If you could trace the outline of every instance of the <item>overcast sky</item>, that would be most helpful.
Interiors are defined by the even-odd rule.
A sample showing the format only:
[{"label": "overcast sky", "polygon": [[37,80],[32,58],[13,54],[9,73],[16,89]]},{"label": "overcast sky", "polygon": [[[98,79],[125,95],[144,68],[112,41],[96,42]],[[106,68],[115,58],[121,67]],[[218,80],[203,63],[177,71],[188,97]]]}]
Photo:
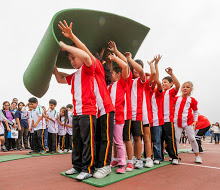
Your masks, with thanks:
[{"label": "overcast sky", "polygon": [[[160,73],[160,80],[166,75],[164,69],[169,66],[173,68],[174,73],[181,83],[189,80],[194,83],[194,91],[192,96],[198,100],[198,104],[199,112],[209,118],[210,122],[220,121],[219,81],[220,37],[220,26],[219,22],[220,16],[220,1],[216,0],[187,0],[183,1],[175,0],[154,0],[150,1],[146,0],[139,1],[123,0],[113,0],[109,1],[97,0],[82,0],[78,1],[74,0],[39,0],[35,1],[25,0],[0,0],[0,34],[1,38],[0,65],[0,106],[5,99],[11,102],[13,97],[17,97],[21,101],[27,103],[28,98],[33,97],[25,88],[23,82],[23,74],[36,50],[51,20],[55,13],[63,9],[74,8],[81,8],[98,10],[113,13],[130,18],[147,26],[151,29],[139,50],[135,58],[142,59],[145,63],[153,58],[153,56],[159,53],[163,55],[162,59],[159,65]],[[58,101],[58,110],[62,106],[72,102],[72,98],[69,86],[58,84],[53,76],[52,78],[49,90],[39,101],[40,105],[48,106],[48,102],[52,97]],[[67,70],[66,73],[71,73],[71,70]],[[146,72],[150,69],[146,66]]]}]

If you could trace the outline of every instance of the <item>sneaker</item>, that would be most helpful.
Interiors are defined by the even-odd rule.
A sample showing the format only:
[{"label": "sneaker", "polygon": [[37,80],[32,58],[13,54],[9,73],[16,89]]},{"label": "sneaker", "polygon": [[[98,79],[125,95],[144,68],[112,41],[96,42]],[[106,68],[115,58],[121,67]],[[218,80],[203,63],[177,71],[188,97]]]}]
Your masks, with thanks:
[{"label": "sneaker", "polygon": [[8,151],[4,145],[2,146],[1,147],[1,151],[4,152],[8,152]]},{"label": "sneaker", "polygon": [[143,167],[143,162],[144,161],[140,160],[137,159],[135,166],[136,169],[142,169]]},{"label": "sneaker", "polygon": [[51,153],[53,151],[49,150],[47,151],[45,152],[47,153]]},{"label": "sneaker", "polygon": [[46,153],[46,151],[42,150],[40,152],[41,156],[42,155]]},{"label": "sneaker", "polygon": [[73,168],[70,169],[65,172],[66,175],[72,175],[80,172],[78,172],[78,171]]},{"label": "sneaker", "polygon": [[26,147],[25,150],[30,150],[31,148],[30,147]]},{"label": "sneaker", "polygon": [[173,159],[172,162],[173,165],[179,165],[179,160],[177,159]]},{"label": "sneaker", "polygon": [[69,150],[68,153],[72,153],[72,150]]},{"label": "sneaker", "polygon": [[97,172],[92,176],[95,178],[100,179],[105,177],[111,173],[111,167],[109,166],[105,166],[101,168],[98,168]]},{"label": "sneaker", "polygon": [[167,155],[169,153],[165,150],[164,149],[164,154]]},{"label": "sneaker", "polygon": [[191,151],[188,151],[188,153],[193,154],[194,153],[193,150],[189,150]]},{"label": "sneaker", "polygon": [[159,165],[161,162],[158,160],[154,160],[153,162],[154,164]]},{"label": "sneaker", "polygon": [[17,150],[17,148],[13,148],[13,150]]},{"label": "sneaker", "polygon": [[126,171],[129,172],[133,171],[134,169],[134,165],[131,163],[127,163]]},{"label": "sneaker", "polygon": [[119,166],[117,170],[116,171],[117,174],[124,174],[125,172],[125,166],[123,165],[124,166]]},{"label": "sneaker", "polygon": [[59,150],[58,153],[64,153],[64,151],[63,150]]},{"label": "sneaker", "polygon": [[146,168],[152,168],[154,165],[154,163],[152,159],[147,159],[145,165]]},{"label": "sneaker", "polygon": [[113,169],[115,167],[118,166],[118,161],[113,160],[110,165]]},{"label": "sneaker", "polygon": [[64,149],[65,154],[67,151],[68,153],[68,149]]},{"label": "sneaker", "polygon": [[22,148],[17,148],[18,151],[22,151]]},{"label": "sneaker", "polygon": [[56,151],[51,151],[51,154],[56,154],[58,152]]},{"label": "sneaker", "polygon": [[39,152],[31,151],[30,150],[29,154],[39,154]]},{"label": "sneaker", "polygon": [[169,161],[172,161],[172,158],[170,158]]},{"label": "sneaker", "polygon": [[201,164],[202,164],[202,158],[200,156],[196,156],[195,162]]},{"label": "sneaker", "polygon": [[91,174],[84,172],[80,172],[79,175],[76,176],[76,179],[81,181],[89,178],[92,177],[92,174]]},{"label": "sneaker", "polygon": [[137,160],[135,156],[133,156],[132,159],[133,160],[133,164],[136,164]]}]

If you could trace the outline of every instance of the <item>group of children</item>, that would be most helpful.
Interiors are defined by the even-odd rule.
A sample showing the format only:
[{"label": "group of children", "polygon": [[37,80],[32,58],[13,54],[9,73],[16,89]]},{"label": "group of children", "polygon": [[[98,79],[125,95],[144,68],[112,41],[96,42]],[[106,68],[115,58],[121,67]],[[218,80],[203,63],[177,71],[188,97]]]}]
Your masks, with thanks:
[{"label": "group of children", "polygon": [[[1,147],[2,151],[9,151],[10,147],[4,145],[5,138],[8,138],[6,134],[16,128],[17,128],[19,133],[17,143],[18,150],[21,150],[21,142],[23,136],[23,142],[25,149],[33,149],[29,154],[36,154],[55,153],[72,152],[72,112],[73,108],[72,104],[69,104],[65,107],[61,107],[59,112],[55,109],[57,104],[56,100],[52,99],[49,102],[49,109],[47,112],[44,106],[39,106],[37,99],[33,97],[28,100],[28,111],[26,107],[23,102],[18,103],[18,109],[14,114],[11,112],[12,115],[14,115],[15,121],[10,121],[6,113],[5,115],[3,114],[7,111],[3,109],[0,113],[0,121],[3,121],[4,124],[0,123],[0,129]],[[28,143],[28,135],[23,135],[29,131],[30,133],[29,140],[30,148],[29,148]],[[60,147],[58,152],[58,143]],[[47,130],[47,136],[45,133]],[[10,104],[9,103],[4,104]]]},{"label": "group of children", "polygon": [[[58,83],[71,85],[71,92],[73,96],[73,116],[72,120],[73,132],[73,143],[72,162],[73,166],[70,170],[66,171],[67,176],[78,173],[76,179],[83,180],[90,177],[103,178],[111,173],[111,167],[118,167],[116,173],[120,174],[143,168],[143,159],[141,159],[142,149],[142,138],[144,142],[145,160],[145,167],[153,167],[154,164],[160,164],[164,159],[163,153],[165,148],[169,155],[174,165],[179,164],[178,147],[180,137],[183,128],[187,133],[196,157],[195,163],[202,163],[197,144],[194,131],[198,117],[197,101],[191,95],[193,88],[193,84],[189,81],[182,84],[181,91],[181,96],[177,97],[180,85],[171,68],[165,69],[169,76],[165,77],[160,83],[158,64],[161,58],[160,55],[154,57],[152,61],[148,62],[150,73],[145,73],[143,69],[144,63],[140,60],[133,60],[131,53],[127,52],[123,55],[117,48],[115,42],[111,41],[108,44],[110,52],[108,52],[105,61],[103,55],[103,49],[101,53],[92,54],[86,46],[76,37],[72,31],[72,22],[69,26],[65,21],[60,21],[58,25],[65,37],[70,39],[75,45],[70,46],[60,41],[61,50],[65,52],[71,64],[77,71],[70,75],[65,73],[59,72],[55,65],[54,74]],[[114,157],[111,161],[112,153],[112,148],[114,151]],[[132,144],[132,136],[135,143]],[[134,154],[135,159],[131,158]],[[126,162],[126,153],[128,158]]]}]

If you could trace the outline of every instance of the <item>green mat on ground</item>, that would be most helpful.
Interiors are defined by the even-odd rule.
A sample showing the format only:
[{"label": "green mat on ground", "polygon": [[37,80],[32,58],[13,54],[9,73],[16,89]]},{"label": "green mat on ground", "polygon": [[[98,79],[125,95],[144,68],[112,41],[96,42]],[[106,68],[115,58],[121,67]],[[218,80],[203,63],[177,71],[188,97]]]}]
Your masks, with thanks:
[{"label": "green mat on ground", "polygon": [[33,156],[27,155],[20,155],[16,154],[12,154],[10,155],[6,155],[0,156],[0,162],[3,162],[15,160],[26,158],[29,158]]},{"label": "green mat on ground", "polygon": [[36,156],[44,156],[57,155],[70,154],[72,153],[64,152],[66,153],[58,153],[50,154],[52,153],[38,154],[33,154],[27,153],[27,155],[29,155],[33,157]]},{"label": "green mat on ground", "polygon": [[[167,161],[165,161],[160,164],[161,165],[154,165],[154,167],[150,168],[136,169],[135,168],[133,172],[127,172],[124,174],[116,174],[116,172],[117,168],[112,168],[112,170],[111,174],[106,177],[102,179],[88,178],[90,179],[83,180],[83,182],[94,186],[101,187],[109,185],[123,180],[140,174],[156,169],[170,164],[172,162]],[[70,175],[65,175],[65,172],[61,172],[61,176],[62,174],[63,176],[75,179],[78,174]]]}]

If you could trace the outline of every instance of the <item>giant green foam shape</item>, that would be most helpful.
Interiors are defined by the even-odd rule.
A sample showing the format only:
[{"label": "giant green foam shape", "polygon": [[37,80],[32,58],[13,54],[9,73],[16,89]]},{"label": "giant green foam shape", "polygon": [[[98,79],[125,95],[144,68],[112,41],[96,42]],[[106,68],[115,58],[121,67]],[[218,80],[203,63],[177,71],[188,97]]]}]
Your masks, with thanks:
[{"label": "giant green foam shape", "polygon": [[69,44],[73,43],[71,41],[63,36],[58,26],[59,21],[66,20],[68,24],[73,21],[72,31],[88,48],[93,53],[100,52],[102,47],[107,47],[107,43],[111,40],[115,41],[119,50],[123,53],[127,51],[131,52],[134,57],[143,41],[150,29],[149,28],[130,19],[113,14],[99,11],[80,9],[69,9],[67,10],[63,10],[55,14],[46,31],[32,59],[23,76],[24,85],[31,94],[40,98],[47,92],[55,64],[56,64],[58,68],[64,68],[71,69],[72,67],[64,53],[60,49],[59,40]]}]

